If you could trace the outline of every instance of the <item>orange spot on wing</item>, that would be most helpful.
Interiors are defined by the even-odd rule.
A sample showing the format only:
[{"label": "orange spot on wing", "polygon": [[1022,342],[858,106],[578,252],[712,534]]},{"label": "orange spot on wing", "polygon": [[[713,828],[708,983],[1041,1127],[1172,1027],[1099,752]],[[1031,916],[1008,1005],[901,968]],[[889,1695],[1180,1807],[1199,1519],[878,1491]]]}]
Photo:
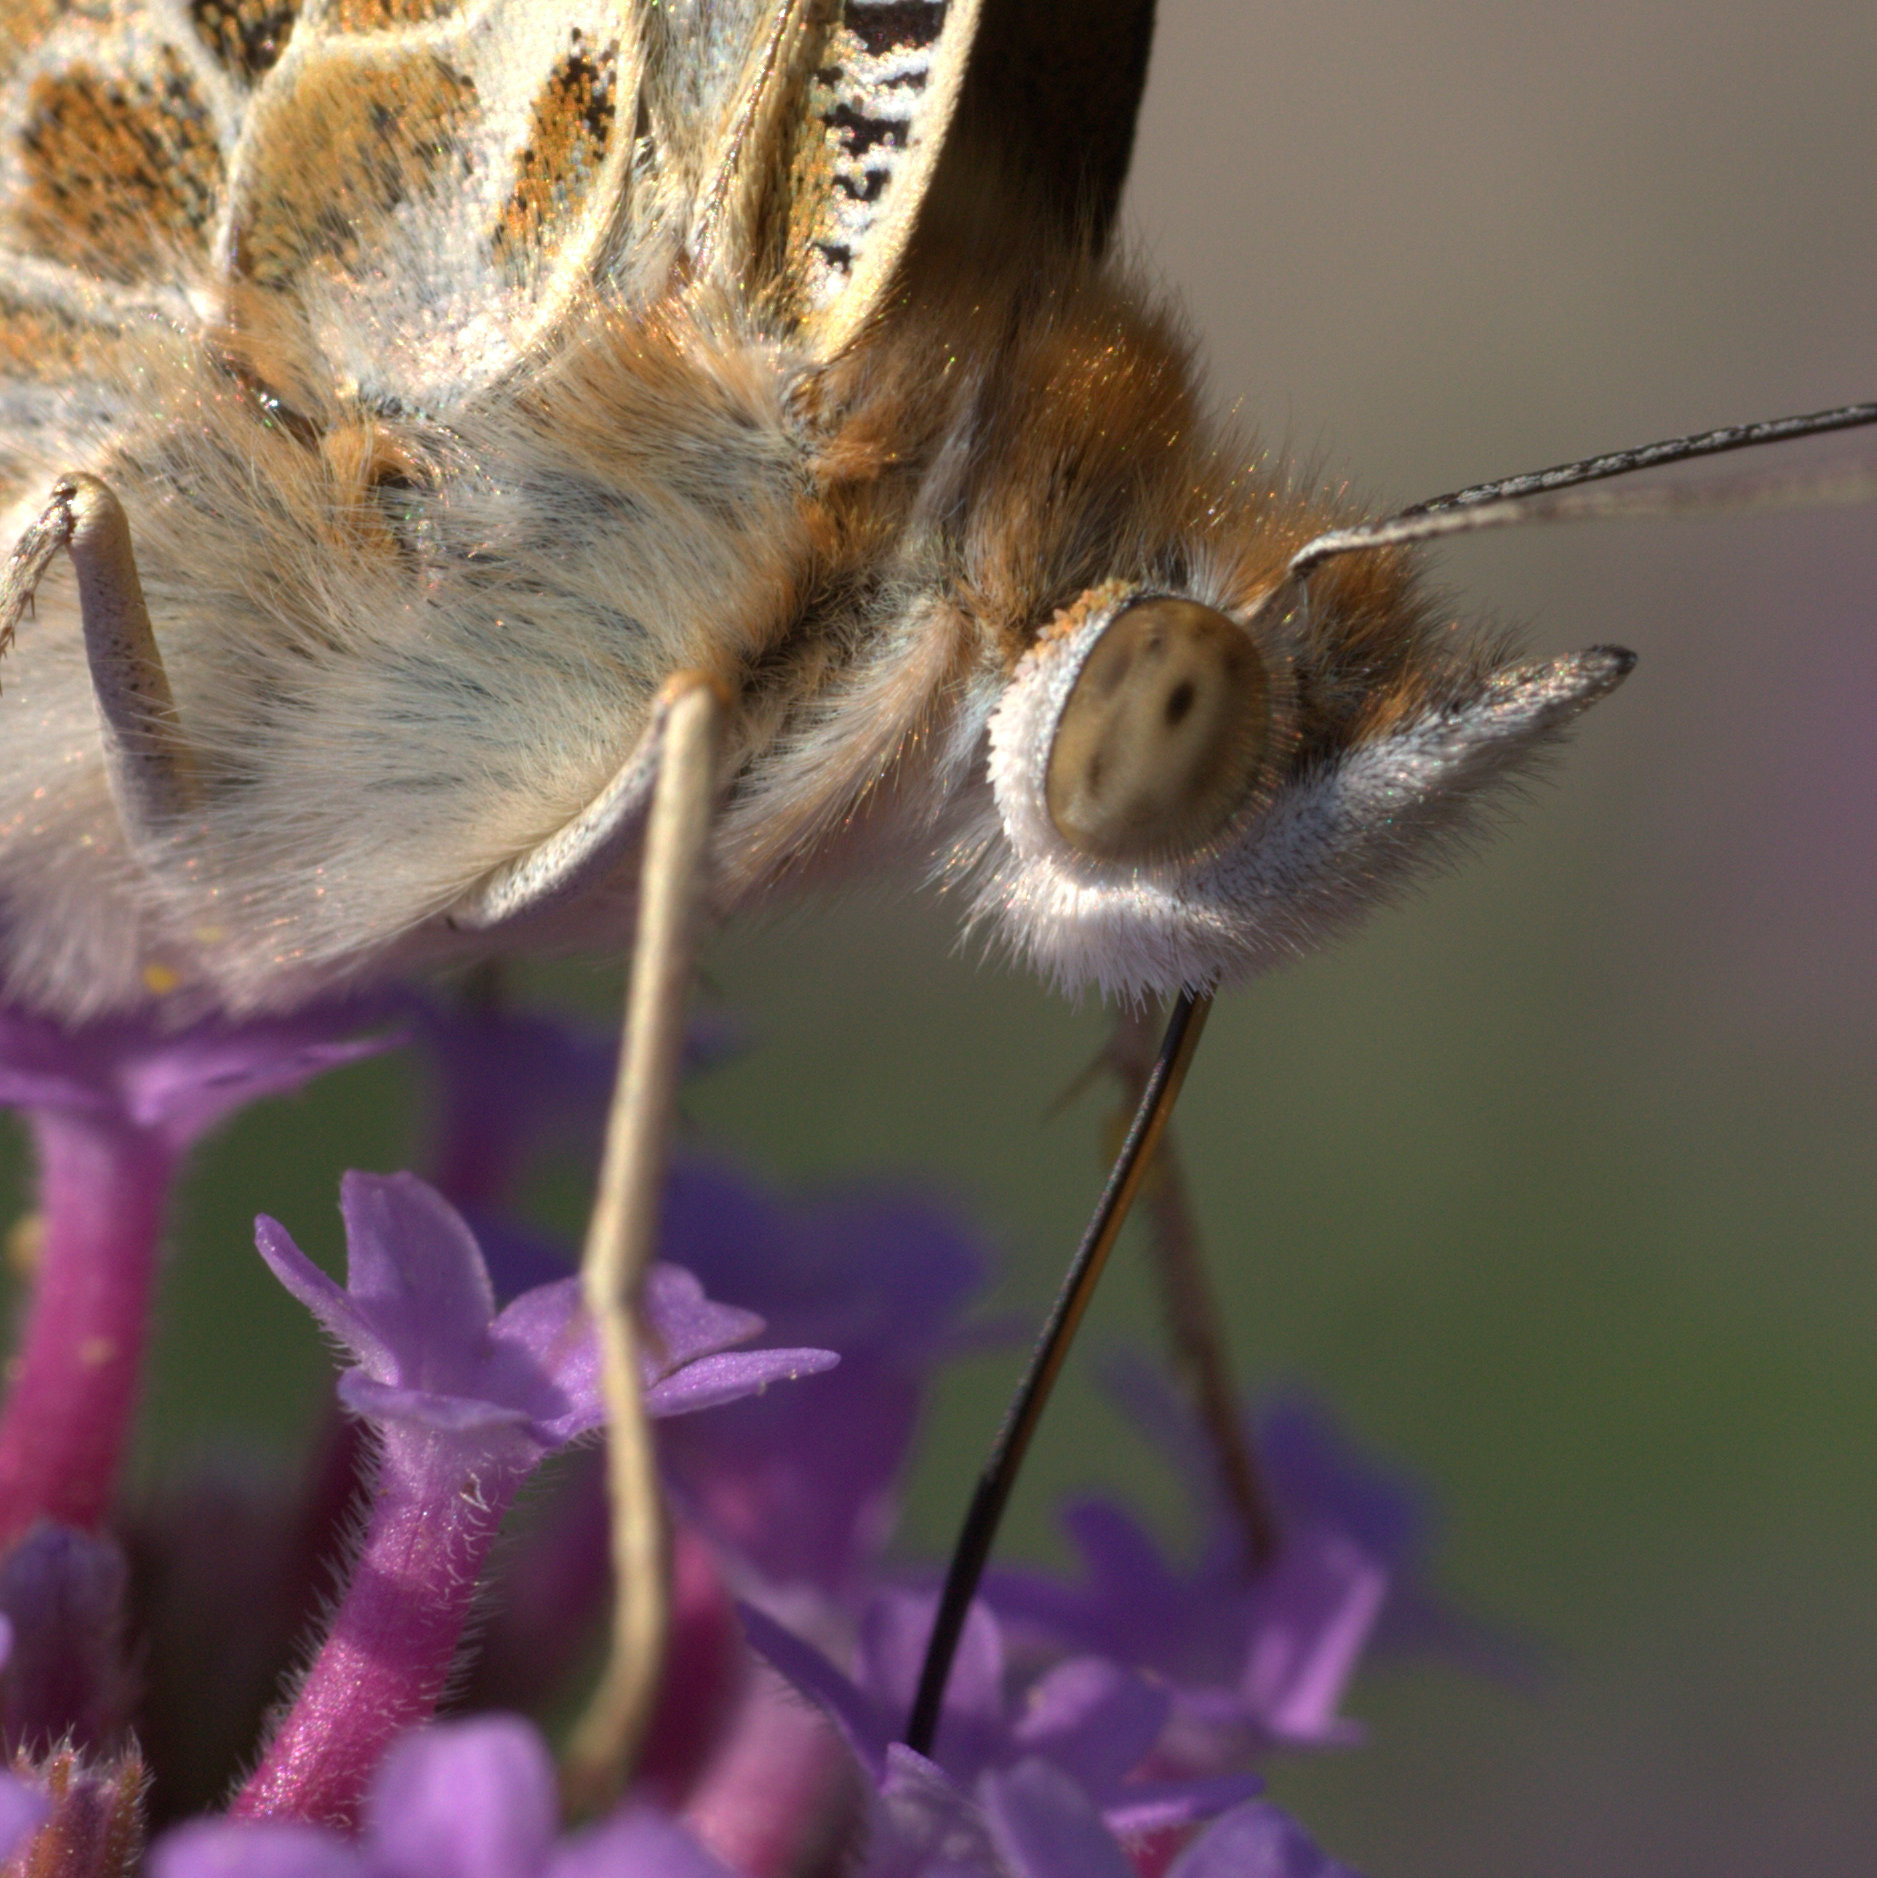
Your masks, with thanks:
[{"label": "orange spot on wing", "polygon": [[510,277],[520,282],[551,257],[563,229],[581,211],[607,153],[614,130],[617,45],[609,45],[592,53],[582,46],[576,30],[573,49],[559,61],[533,104],[531,133],[518,161],[515,186],[494,234],[495,255]]},{"label": "orange spot on wing", "polygon": [[264,287],[287,288],[310,262],[331,261],[349,273],[359,267],[377,226],[401,204],[438,185],[452,164],[467,161],[463,137],[475,113],[474,81],[438,57],[424,53],[390,66],[362,68],[347,59],[313,65],[301,74],[291,93],[280,101],[260,145],[243,208],[235,271]]},{"label": "orange spot on wing", "polygon": [[126,283],[172,274],[176,259],[204,254],[222,178],[221,154],[204,104],[180,58],[166,48],[157,75],[110,76],[82,65],[36,79],[30,87],[20,149],[27,183],[12,212],[24,245],[41,255]]}]

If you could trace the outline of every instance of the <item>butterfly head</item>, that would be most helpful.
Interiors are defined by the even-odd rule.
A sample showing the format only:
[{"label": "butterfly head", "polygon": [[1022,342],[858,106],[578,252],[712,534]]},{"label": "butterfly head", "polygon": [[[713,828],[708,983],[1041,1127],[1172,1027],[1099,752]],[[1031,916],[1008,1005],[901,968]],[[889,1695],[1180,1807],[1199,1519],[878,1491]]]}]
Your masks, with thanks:
[{"label": "butterfly head", "polygon": [[[1523,769],[1632,667],[1631,654],[1609,647],[1543,663],[1508,662],[1491,643],[1430,626],[1410,579],[1389,568],[1353,581],[1280,579],[1247,605],[1120,583],[1090,591],[1055,619],[1020,660],[991,717],[989,770],[1001,836],[975,911],[1051,979],[1133,998],[1239,980],[1322,944],[1426,868],[1501,781]],[[1395,612],[1395,654],[1365,673],[1349,642],[1351,599]]]},{"label": "butterfly head", "polygon": [[[1424,869],[1502,780],[1524,768],[1629,670],[1629,655],[1602,648],[1546,664],[1518,662],[1503,636],[1454,620],[1428,591],[1413,554],[1395,546],[1341,554],[1300,573],[1299,552],[1355,520],[1345,499],[1313,490],[1210,415],[1179,320],[1118,271],[1063,265],[1041,289],[1020,269],[994,294],[973,274],[968,302],[945,282],[897,309],[891,348],[863,349],[829,375],[827,407],[841,414],[824,477],[888,519],[850,532],[867,547],[887,538],[918,592],[907,637],[933,665],[939,719],[968,694],[953,736],[908,737],[902,749],[929,754],[944,778],[891,799],[957,802],[961,818],[940,814],[942,876],[971,892],[971,920],[1062,986],[1140,998],[1241,980],[1322,944]],[[923,439],[906,460],[867,447],[876,436]],[[942,655],[957,642],[969,677]]]}]

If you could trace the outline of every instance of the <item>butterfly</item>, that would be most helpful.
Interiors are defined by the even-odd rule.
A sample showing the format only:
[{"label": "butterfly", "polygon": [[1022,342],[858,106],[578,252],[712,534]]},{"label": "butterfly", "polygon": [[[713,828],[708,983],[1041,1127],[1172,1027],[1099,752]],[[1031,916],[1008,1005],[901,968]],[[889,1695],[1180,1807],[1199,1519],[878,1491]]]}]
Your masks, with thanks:
[{"label": "butterfly", "polygon": [[[10,737],[0,828],[9,993],[73,1017],[159,998],[246,1009],[434,961],[618,937],[656,765],[660,689],[676,671],[704,672],[728,698],[710,875],[722,911],[888,863],[954,882],[972,917],[1058,982],[1138,995],[1242,977],[1345,927],[1622,674],[1618,654],[1524,663],[1438,609],[1400,558],[1374,553],[1287,581],[1286,557],[1344,514],[1210,420],[1174,320],[1107,250],[1147,54],[1148,8],[1057,9],[962,0],[600,7],[335,2],[319,8],[109,6],[14,17],[4,126],[11,390],[0,450],[20,549],[9,598],[37,603],[8,670]],[[52,559],[79,550],[78,590]]]}]

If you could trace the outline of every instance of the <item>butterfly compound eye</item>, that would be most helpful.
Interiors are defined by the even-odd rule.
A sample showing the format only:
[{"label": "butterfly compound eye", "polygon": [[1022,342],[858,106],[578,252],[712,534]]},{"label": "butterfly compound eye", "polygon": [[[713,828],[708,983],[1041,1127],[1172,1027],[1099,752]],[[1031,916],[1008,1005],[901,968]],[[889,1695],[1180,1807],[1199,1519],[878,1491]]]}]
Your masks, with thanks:
[{"label": "butterfly compound eye", "polygon": [[1048,759],[1045,793],[1050,818],[1063,838],[1079,851],[1104,860],[1135,861],[1192,852],[1217,835],[1249,796],[1270,738],[1272,687],[1250,636],[1225,614],[1190,600],[1162,597],[1137,601],[1120,611],[1091,648],[1060,715]]}]

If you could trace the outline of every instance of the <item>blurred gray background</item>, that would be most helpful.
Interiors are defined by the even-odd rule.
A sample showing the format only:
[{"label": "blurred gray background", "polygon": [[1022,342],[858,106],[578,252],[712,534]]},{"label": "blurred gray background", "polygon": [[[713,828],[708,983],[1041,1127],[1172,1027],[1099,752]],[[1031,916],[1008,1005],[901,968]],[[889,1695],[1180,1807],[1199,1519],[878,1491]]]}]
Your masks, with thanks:
[{"label": "blurred gray background", "polygon": [[[1447,553],[1442,577],[1546,651],[1618,639],[1644,662],[1487,850],[1339,952],[1226,1000],[1191,1077],[1180,1126],[1243,1374],[1320,1389],[1358,1433],[1431,1481],[1448,1517],[1440,1582],[1478,1612],[1544,1643],[1553,1673],[1537,1692],[1494,1688],[1435,1667],[1365,1679],[1350,1705],[1373,1729],[1366,1749],[1281,1769],[1273,1785],[1332,1850],[1379,1878],[1869,1870],[1877,1837],[1877,1197],[1872,902],[1877,822],[1877,514],[1868,510],[1502,536]],[[1326,458],[1388,504],[1630,441],[1877,395],[1877,15],[1869,8],[1599,1],[1545,9],[1453,0],[1275,6],[1166,0],[1126,218],[1141,264],[1180,295],[1206,345],[1215,392],[1268,438]],[[1102,1041],[1103,1018],[957,953],[950,909],[888,893],[722,936],[710,974],[758,1045],[689,1098],[696,1135],[789,1180],[911,1170],[966,1205],[1008,1256],[1007,1300],[1039,1301],[1094,1192],[1105,1095],[1044,1116]],[[317,1343],[243,1251],[259,1208],[329,1248],[338,1166],[397,1164],[411,1152],[397,1072],[377,1068],[244,1121],[202,1169],[185,1210],[147,1465],[229,1422],[279,1432],[329,1373]],[[1159,1473],[1089,1391],[1081,1361],[1020,1493],[1011,1545],[1047,1554],[1051,1497],[1093,1479],[1131,1487],[1178,1533]],[[1011,1363],[990,1359],[952,1384],[924,1456],[910,1532],[929,1547],[948,1536]],[[1092,1325],[1098,1346],[1152,1326],[1151,1297],[1125,1255]],[[556,979],[598,999],[613,972]]]}]

